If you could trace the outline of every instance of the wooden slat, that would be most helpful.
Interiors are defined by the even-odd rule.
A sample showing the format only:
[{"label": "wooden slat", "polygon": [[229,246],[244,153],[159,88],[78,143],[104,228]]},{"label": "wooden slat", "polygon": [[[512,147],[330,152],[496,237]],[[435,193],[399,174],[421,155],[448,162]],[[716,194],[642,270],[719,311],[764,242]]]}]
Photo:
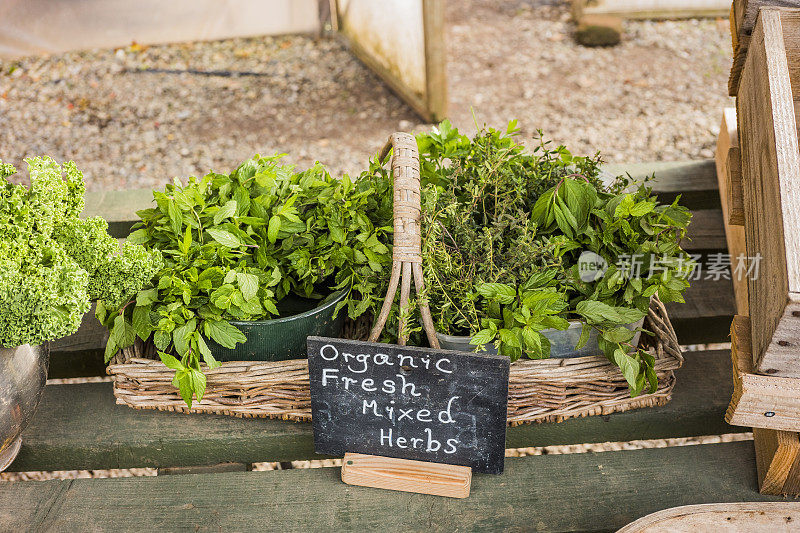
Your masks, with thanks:
[{"label": "wooden slat", "polygon": [[85,194],[86,202],[83,217],[102,216],[109,224],[109,233],[115,237],[123,237],[127,236],[133,223],[139,219],[136,215],[137,211],[154,206],[153,197],[153,191],[149,189],[129,189],[113,191],[89,192]]},{"label": "wooden slat", "polygon": [[733,0],[730,14],[734,56],[728,87],[730,96],[737,96],[741,75],[746,59],[752,33],[755,27],[759,9],[763,7],[780,8],[800,8],[800,0]]},{"label": "wooden slat", "polygon": [[732,281],[723,279],[717,280],[704,279],[691,281],[691,285],[684,295],[685,303],[673,303],[667,304],[667,310],[681,344],[691,344],[717,342],[727,342],[729,335],[730,324],[736,310]]},{"label": "wooden slat", "polygon": [[800,11],[786,11],[763,8],[758,17],[740,82],[737,107],[745,205],[745,230],[748,256],[761,256],[759,276],[748,279],[754,367],[757,372],[774,373],[789,377],[800,377],[800,353],[793,344],[800,342],[800,209],[800,161],[794,105],[784,42],[784,32],[800,32]]},{"label": "wooden slat", "polygon": [[791,475],[800,457],[800,441],[797,433],[793,432],[771,430],[759,428],[753,428],[758,478],[761,494],[797,494],[796,488],[787,485],[796,483],[797,477]]},{"label": "wooden slat", "polygon": [[723,213],[721,209],[715,209],[713,210],[694,210],[692,213],[692,219],[688,229],[687,236],[681,243],[682,247],[687,251],[691,252],[698,251],[717,251],[727,249],[725,234]]},{"label": "wooden slat", "polygon": [[736,226],[744,226],[744,203],[742,185],[741,162],[741,154],[738,146],[734,146],[729,149],[728,154],[726,182],[726,189],[727,199],[725,203],[727,207],[728,215],[724,223]]},{"label": "wooden slat", "polygon": [[[738,151],[739,163],[739,172],[741,176],[741,153],[739,149],[736,113],[735,108],[724,108],[723,115],[715,153],[717,179],[720,199],[725,200],[731,197],[728,191],[729,164]],[[732,258],[747,257],[743,225],[730,225],[730,215],[727,201],[721,201],[728,252]],[[732,281],[738,315],[749,316],[748,290],[746,277],[735,276]],[[732,157],[731,150],[735,148],[737,150]]]},{"label": "wooden slat", "polygon": [[672,19],[726,16],[731,3],[726,0],[672,0],[668,1],[654,0],[573,0],[573,14],[578,20],[584,16],[597,14],[617,16],[628,19]]},{"label": "wooden slat", "polygon": [[746,426],[785,431],[800,431],[800,379],[755,374],[752,370],[752,359],[750,347],[750,318],[737,315],[734,319],[731,329],[734,391],[730,405],[726,413],[726,421],[732,425]]},{"label": "wooden slat", "polygon": [[[188,466],[235,462],[286,461],[319,458],[313,451],[313,441],[310,424],[264,419],[242,419],[222,416],[185,414],[133,409],[115,403],[110,383],[89,383],[76,385],[49,385],[33,420],[23,435],[22,451],[10,469],[14,471]],[[723,417],[732,392],[729,353],[722,351],[689,353],[683,368],[675,372],[677,381],[672,401],[665,406],[569,420],[559,423],[524,425],[507,429],[507,448],[694,436],[745,431],[725,424]]]},{"label": "wooden slat", "polygon": [[755,460],[751,442],[733,443],[585,454],[555,455],[506,459],[506,470],[502,476],[478,475],[473,477],[471,497],[462,500],[349,486],[340,481],[338,468],[155,477],[0,483],[0,530],[104,531],[207,530],[234,531],[260,529],[283,531],[370,531],[403,530],[420,531],[485,530],[592,531],[616,529],[650,513],[679,505],[744,501],[779,501],[783,498],[757,494],[755,469],[748,468]]}]

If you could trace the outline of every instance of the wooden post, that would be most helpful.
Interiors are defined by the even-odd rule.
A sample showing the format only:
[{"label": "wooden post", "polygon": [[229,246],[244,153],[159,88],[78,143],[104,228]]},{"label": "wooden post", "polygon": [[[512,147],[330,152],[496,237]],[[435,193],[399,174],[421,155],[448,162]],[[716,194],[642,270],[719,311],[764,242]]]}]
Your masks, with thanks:
[{"label": "wooden post", "polygon": [[362,454],[349,453],[344,456],[341,472],[342,481],[348,484],[457,498],[465,498],[469,496],[471,487],[472,471],[469,467]]}]

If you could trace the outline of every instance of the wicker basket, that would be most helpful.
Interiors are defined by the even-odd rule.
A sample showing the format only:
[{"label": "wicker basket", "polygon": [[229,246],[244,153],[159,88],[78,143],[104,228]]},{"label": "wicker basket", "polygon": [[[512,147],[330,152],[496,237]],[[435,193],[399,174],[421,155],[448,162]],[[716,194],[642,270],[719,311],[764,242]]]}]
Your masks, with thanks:
[{"label": "wicker basket", "polygon": [[[521,360],[511,365],[508,398],[508,423],[512,425],[534,422],[561,421],[567,418],[605,414],[664,404],[670,400],[675,381],[673,371],[682,365],[683,359],[677,339],[662,302],[653,298],[643,329],[653,332],[654,336],[642,335],[640,346],[654,356],[659,385],[656,392],[631,399],[627,384],[619,369],[602,355],[561,359]],[[158,360],[154,345],[137,340],[133,346],[119,352],[107,369],[112,378],[117,403],[140,409],[153,409],[183,412],[221,414],[242,417],[266,417],[302,421],[312,419],[307,359],[272,362],[226,362],[216,369],[205,369],[207,384],[204,398],[189,409],[172,383],[173,372]],[[411,135],[395,133],[380,155],[383,161],[393,147],[392,170],[394,179],[395,225],[392,274],[383,307],[370,331],[368,318],[347,322],[344,337],[375,341],[380,335],[399,285],[401,307],[408,306],[412,277],[417,293],[423,289],[419,223],[420,218],[419,167],[416,143]],[[431,346],[439,348],[429,310],[425,301],[420,301],[420,316]],[[406,339],[401,336],[397,343],[405,345]],[[406,331],[401,323],[399,330]]]}]

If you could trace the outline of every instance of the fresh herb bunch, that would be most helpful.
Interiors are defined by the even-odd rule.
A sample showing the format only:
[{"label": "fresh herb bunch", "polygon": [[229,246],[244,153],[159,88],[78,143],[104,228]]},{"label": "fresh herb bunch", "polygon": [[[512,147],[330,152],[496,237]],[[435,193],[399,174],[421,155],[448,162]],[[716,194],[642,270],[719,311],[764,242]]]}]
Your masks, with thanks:
[{"label": "fresh herb bunch", "polygon": [[[691,217],[687,210],[676,203],[661,206],[648,187],[621,176],[607,186],[600,178],[601,157],[574,157],[563,145],[555,148],[541,140],[531,153],[516,141],[516,121],[512,121],[505,132],[483,128],[470,140],[445,121],[430,133],[418,135],[422,176],[422,249],[427,298],[435,315],[438,332],[472,336],[471,343],[480,346],[493,343],[514,361],[523,355],[532,358],[550,357],[550,342],[541,332],[547,328],[566,329],[570,319],[580,319],[584,324],[578,349],[585,344],[593,328],[598,331],[598,344],[610,361],[620,367],[633,395],[639,394],[649,382],[651,392],[657,386],[653,357],[630,344],[635,332],[629,325],[645,317],[651,296],[657,294],[662,301],[681,301],[691,267],[689,257],[679,246]],[[591,252],[611,266],[587,282],[580,278],[579,259],[583,252]],[[640,276],[627,275],[618,264],[625,257],[640,257]]]},{"label": "fresh herb bunch", "polygon": [[100,300],[115,305],[136,293],[162,265],[159,252],[147,252],[141,247],[125,243],[121,251],[116,240],[108,235],[106,222],[98,217],[87,219],[77,218],[83,209],[85,187],[82,174],[72,161],[59,166],[51,157],[26,159],[31,180],[30,188],[9,183],[6,178],[16,173],[14,166],[0,163],[0,310],[0,344],[7,347],[25,344],[36,345],[74,333],[79,327],[83,314],[89,310],[91,300]]},{"label": "fresh herb bunch", "polygon": [[174,383],[189,406],[193,395],[202,400],[206,382],[201,363],[213,369],[219,365],[208,348],[207,338],[229,349],[247,339],[230,321],[268,319],[279,315],[278,303],[290,293],[307,298],[320,299],[333,290],[348,290],[348,296],[336,307],[336,313],[346,304],[350,318],[362,315],[377,299],[378,275],[391,263],[390,240],[392,214],[391,185],[388,174],[375,163],[360,179],[334,179],[321,164],[298,173],[275,157],[253,157],[228,175],[211,172],[200,179],[192,177],[184,184],[177,180],[154,194],[156,207],[137,212],[141,219],[128,239],[164,253],[164,265],[149,285],[131,301],[115,307],[98,307],[98,317],[112,332],[105,352],[107,361],[120,349],[134,344],[136,336],[145,341],[152,336],[163,362],[176,371]]}]

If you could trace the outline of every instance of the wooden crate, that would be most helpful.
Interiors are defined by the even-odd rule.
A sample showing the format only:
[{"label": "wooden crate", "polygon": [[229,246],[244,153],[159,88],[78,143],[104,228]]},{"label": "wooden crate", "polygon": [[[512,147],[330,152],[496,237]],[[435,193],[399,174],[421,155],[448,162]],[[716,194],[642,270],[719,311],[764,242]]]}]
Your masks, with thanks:
[{"label": "wooden crate", "polygon": [[736,96],[742,71],[749,46],[751,35],[755,27],[759,9],[763,7],[777,7],[796,8],[800,7],[800,0],[734,0],[731,6],[730,17],[733,50],[734,56],[729,82],[729,96]]},{"label": "wooden crate", "polygon": [[755,372],[786,377],[800,378],[800,153],[798,146],[796,112],[800,104],[793,99],[793,93],[800,95],[800,11],[762,8],[752,36],[739,87],[737,102],[738,132],[741,155],[743,203],[747,254],[758,262],[758,275],[748,279],[753,365]]},{"label": "wooden crate", "polygon": [[[794,383],[800,380],[753,374],[750,338],[747,280],[732,276],[738,314],[731,327],[733,380],[734,390],[725,418],[728,423],[738,426],[753,426],[759,487],[762,494],[799,494],[800,490],[800,441],[794,421],[788,423],[798,410],[796,405],[782,405],[784,397],[773,398],[769,393],[776,390],[774,386],[782,381],[794,388]],[[731,190],[738,180],[741,191],[741,177],[736,171],[741,165],[736,115],[735,108],[725,108],[723,115],[717,146],[716,159],[717,177],[729,254],[733,257],[745,252],[745,240],[743,220],[735,217],[734,212],[743,212],[743,199]],[[778,430],[770,423],[778,423],[791,430]],[[778,418],[765,414],[781,412]]]}]

